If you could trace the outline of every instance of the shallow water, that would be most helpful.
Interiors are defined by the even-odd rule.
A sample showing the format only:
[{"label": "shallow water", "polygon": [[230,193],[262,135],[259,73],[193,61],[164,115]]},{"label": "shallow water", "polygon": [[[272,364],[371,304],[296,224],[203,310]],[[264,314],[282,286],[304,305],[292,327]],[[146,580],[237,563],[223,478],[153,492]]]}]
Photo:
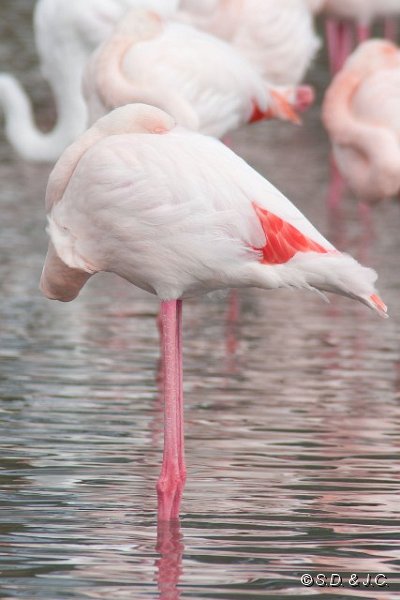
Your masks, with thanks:
[{"label": "shallow water", "polygon": [[[162,447],[162,407],[156,380],[158,366],[157,301],[113,276],[96,276],[75,302],[65,305],[44,300],[36,289],[47,243],[44,231],[43,195],[50,166],[30,166],[14,156],[2,136],[0,146],[1,208],[0,257],[0,403],[2,435],[1,480],[1,597],[31,599],[235,599],[297,597],[303,596],[371,599],[400,597],[399,570],[400,317],[398,258],[400,205],[384,203],[374,211],[374,237],[358,222],[356,205],[349,195],[343,220],[333,221],[326,213],[324,202],[328,183],[328,147],[316,110],[311,111],[302,129],[280,124],[264,124],[236,133],[233,147],[289,195],[327,236],[380,273],[379,288],[390,309],[391,320],[382,321],[364,307],[335,296],[328,305],[312,293],[247,291],[240,293],[241,313],[237,325],[228,324],[225,299],[203,298],[186,303],[184,318],[184,378],[188,475],[180,524],[157,532],[155,484],[160,467]],[[31,6],[22,0],[1,0],[0,67],[19,72],[44,120],[51,107],[34,62],[29,22]],[[342,574],[344,586],[304,588],[299,581],[303,573]],[[347,581],[347,573],[387,575],[388,588],[352,588]],[[325,81],[323,65],[317,65],[310,78],[320,85]]]}]

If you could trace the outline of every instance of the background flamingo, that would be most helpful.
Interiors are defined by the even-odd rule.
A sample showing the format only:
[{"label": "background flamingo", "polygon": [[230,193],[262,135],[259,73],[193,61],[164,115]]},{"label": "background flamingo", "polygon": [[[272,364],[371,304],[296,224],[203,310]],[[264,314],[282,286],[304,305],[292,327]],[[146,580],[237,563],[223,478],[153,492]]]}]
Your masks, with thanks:
[{"label": "background flamingo", "polygon": [[156,14],[142,11],[133,11],[121,20],[114,34],[97,49],[87,65],[84,77],[84,93],[88,103],[90,123],[116,107],[132,102],[145,102],[164,109],[181,125],[219,138],[244,123],[274,117],[291,120],[298,123],[299,119],[294,109],[304,110],[313,100],[312,89],[307,86],[295,88],[287,86],[278,87],[269,85],[246,59],[229,44],[207,33],[180,23],[163,21]]},{"label": "background flamingo", "polygon": [[127,9],[134,7],[147,7],[159,11],[164,14],[172,14],[177,7],[179,0],[87,0],[83,2],[79,0],[41,0],[35,5],[34,19],[35,41],[39,57],[42,74],[50,85],[56,106],[57,120],[52,130],[45,134],[36,127],[30,101],[17,79],[6,73],[0,73],[0,104],[5,116],[7,137],[14,148],[23,158],[33,161],[55,161],[66,146],[85,130],[87,123],[87,112],[81,89],[82,72],[87,59],[96,46],[111,33],[114,25]]},{"label": "background flamingo", "polygon": [[340,173],[355,194],[362,200],[375,200],[399,194],[400,188],[400,120],[398,107],[400,100],[400,52],[396,46],[390,42],[381,40],[370,40],[360,45],[346,62],[343,68],[336,76],[326,93],[323,105],[323,122],[330,136],[333,147],[334,157]]},{"label": "background flamingo", "polygon": [[41,290],[50,298],[68,301],[73,299],[90,276],[99,271],[111,271],[160,298],[163,323],[165,419],[164,430],[165,439],[163,465],[158,485],[160,521],[177,517],[186,474],[184,457],[182,371],[182,299],[217,289],[254,286],[269,289],[292,287],[334,292],[357,299],[382,315],[386,315],[386,307],[376,294],[373,284],[376,278],[374,271],[360,266],[354,259],[338,252],[280,192],[219,141],[175,126],[173,119],[163,111],[144,105],[127,105],[102,118],[64,153],[50,176],[46,200],[51,241],[41,280]]},{"label": "background flamingo", "polygon": [[204,3],[199,3],[194,0],[182,0],[182,18],[228,41],[255,66],[264,78],[272,83],[293,85],[301,82],[320,45],[319,40],[314,30],[312,14],[304,0],[244,0],[208,0]]}]

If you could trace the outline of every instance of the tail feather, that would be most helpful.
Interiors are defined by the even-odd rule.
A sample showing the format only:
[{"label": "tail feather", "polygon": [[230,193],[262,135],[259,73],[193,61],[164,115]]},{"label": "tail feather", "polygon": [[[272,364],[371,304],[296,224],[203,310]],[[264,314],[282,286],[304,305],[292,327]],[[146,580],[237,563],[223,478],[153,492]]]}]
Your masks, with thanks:
[{"label": "tail feather", "polygon": [[279,270],[280,281],[278,287],[289,286],[302,287],[316,290],[320,292],[330,292],[349,297],[357,300],[374,310],[382,317],[387,317],[387,308],[377,293],[375,286],[377,275],[373,269],[362,266],[355,259],[348,255],[336,252],[323,254],[313,252],[303,253],[298,252],[290,261],[283,265],[274,265],[273,268]]}]

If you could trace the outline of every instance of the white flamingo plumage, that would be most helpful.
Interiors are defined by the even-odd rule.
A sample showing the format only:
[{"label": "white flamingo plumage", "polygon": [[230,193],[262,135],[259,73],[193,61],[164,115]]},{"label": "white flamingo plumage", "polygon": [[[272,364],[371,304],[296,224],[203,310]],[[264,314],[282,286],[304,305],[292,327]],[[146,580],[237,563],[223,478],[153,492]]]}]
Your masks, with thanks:
[{"label": "white flamingo plumage", "polygon": [[323,105],[323,121],[331,139],[335,158],[339,171],[349,186],[360,200],[376,200],[400,194],[400,115],[399,111],[400,97],[400,50],[396,45],[386,40],[369,40],[360,45],[347,60],[342,69],[334,78],[326,93]]},{"label": "white flamingo plumage", "polygon": [[6,73],[0,73],[0,107],[4,113],[6,122],[5,127],[7,138],[18,154],[27,160],[41,162],[51,162],[56,160],[67,145],[87,128],[87,111],[81,89],[81,80],[84,66],[91,53],[112,31],[115,24],[129,8],[145,7],[160,11],[164,14],[172,14],[177,7],[179,0],[41,0],[35,5],[34,18],[34,32],[42,73],[50,85],[56,105],[57,119],[53,129],[45,134],[36,126],[30,101],[17,79]]},{"label": "white flamingo plumage", "polygon": [[158,484],[159,519],[177,518],[186,474],[184,459],[181,332],[182,298],[215,290],[232,287],[257,287],[267,289],[292,287],[334,292],[357,299],[385,316],[386,308],[374,289],[375,272],[361,266],[349,256],[339,253],[281,193],[218,140],[177,126],[169,115],[154,107],[138,104],[121,107],[101,119],[64,152],[50,176],[46,197],[50,239],[49,249],[41,279],[41,290],[50,298],[68,301],[74,299],[88,278],[100,271],[111,271],[160,298],[163,325],[165,418],[163,467]]},{"label": "white flamingo plumage", "polygon": [[180,14],[182,18],[211,33],[224,39],[230,43],[253,64],[265,79],[277,85],[293,85],[301,82],[320,45],[319,40],[314,30],[312,13],[304,0],[208,0],[204,3],[200,3],[195,0],[182,0]]},{"label": "white flamingo plumage", "polygon": [[313,101],[313,90],[308,86],[272,86],[266,82],[252,65],[229,44],[216,37],[187,25],[161,19],[157,14],[146,11],[132,11],[121,20],[113,34],[94,53],[87,65],[83,79],[84,94],[88,104],[89,118],[91,123],[114,108],[133,102],[144,102],[161,108],[173,116],[180,125],[220,138],[245,123],[265,118],[279,118],[300,122],[295,109],[303,110]]}]

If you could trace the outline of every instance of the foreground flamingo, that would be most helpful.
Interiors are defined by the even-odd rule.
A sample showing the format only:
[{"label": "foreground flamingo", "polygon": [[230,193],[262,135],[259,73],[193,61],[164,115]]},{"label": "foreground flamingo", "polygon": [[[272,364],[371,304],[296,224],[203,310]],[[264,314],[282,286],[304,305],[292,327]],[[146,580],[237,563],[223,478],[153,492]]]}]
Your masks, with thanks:
[{"label": "foreground flamingo", "polygon": [[[180,14],[181,18],[229,42],[250,61],[265,79],[277,85],[292,85],[300,83],[315,56],[320,44],[313,27],[313,19],[309,8],[304,0],[233,0],[182,0],[180,5],[183,10]],[[309,0],[315,9],[317,0]]]},{"label": "foreground flamingo", "polygon": [[281,193],[218,140],[176,126],[172,118],[161,110],[145,105],[127,105],[102,118],[65,151],[50,176],[46,197],[50,242],[41,280],[41,289],[48,298],[71,301],[91,276],[100,271],[114,272],[139,287],[158,296],[161,302],[165,407],[163,464],[158,486],[160,521],[178,517],[181,497],[186,475],[184,456],[182,374],[182,299],[224,288],[253,286],[266,289],[289,287],[335,292],[358,300],[385,316],[387,309],[374,290],[375,272],[360,265],[351,257],[338,252]]},{"label": "foreground flamingo", "polygon": [[145,7],[160,11],[164,14],[172,14],[177,7],[178,0],[41,0],[35,5],[34,20],[35,40],[41,65],[42,74],[50,85],[56,105],[57,121],[53,129],[45,134],[36,127],[29,99],[17,80],[9,74],[0,73],[0,108],[4,111],[6,123],[6,134],[13,147],[23,158],[33,161],[43,162],[56,160],[67,145],[87,128],[87,112],[81,89],[81,82],[84,66],[91,53],[112,31],[113,27],[128,8]]},{"label": "foreground flamingo", "polygon": [[242,124],[265,118],[275,117],[300,122],[294,109],[305,110],[313,100],[313,92],[309,86],[291,87],[279,87],[268,85],[252,65],[229,44],[218,38],[187,25],[163,20],[155,13],[135,10],[126,15],[117,26],[115,33],[96,50],[85,69],[84,82],[84,93],[87,100],[91,123],[114,108],[133,102],[144,102],[166,110],[180,125],[220,138]]},{"label": "foreground flamingo", "polygon": [[400,51],[393,43],[383,40],[370,40],[360,45],[349,58],[328,89],[323,104],[323,121],[331,139],[335,159],[340,173],[354,193],[362,200],[375,200],[399,194],[400,188]]}]

